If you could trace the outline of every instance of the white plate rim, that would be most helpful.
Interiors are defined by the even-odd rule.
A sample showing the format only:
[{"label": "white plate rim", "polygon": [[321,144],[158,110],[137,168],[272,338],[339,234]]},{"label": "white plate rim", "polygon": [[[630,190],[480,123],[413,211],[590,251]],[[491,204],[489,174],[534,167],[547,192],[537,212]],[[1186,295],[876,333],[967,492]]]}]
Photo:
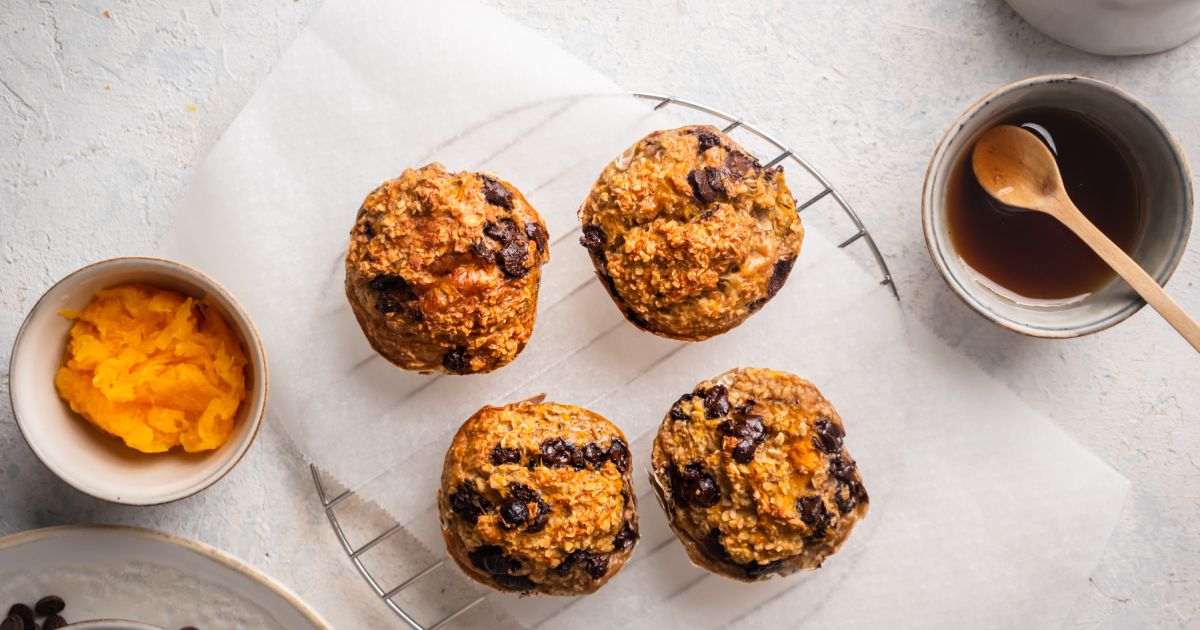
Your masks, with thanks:
[{"label": "white plate rim", "polygon": [[168,544],[207,558],[250,579],[271,591],[278,596],[319,630],[333,630],[331,626],[287,587],[260,571],[245,564],[231,555],[207,544],[167,533],[136,527],[117,525],[59,525],[24,531],[0,537],[0,551],[28,544],[70,535],[105,534],[119,534]]}]

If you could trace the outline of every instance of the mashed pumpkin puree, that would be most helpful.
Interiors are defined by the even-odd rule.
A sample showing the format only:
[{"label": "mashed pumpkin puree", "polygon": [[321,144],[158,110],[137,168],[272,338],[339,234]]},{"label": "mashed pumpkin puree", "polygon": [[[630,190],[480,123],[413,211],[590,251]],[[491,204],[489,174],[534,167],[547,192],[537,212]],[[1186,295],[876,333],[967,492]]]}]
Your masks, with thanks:
[{"label": "mashed pumpkin puree", "polygon": [[197,452],[221,447],[230,435],[238,407],[246,395],[244,369],[247,361],[235,334],[217,311],[177,292],[141,284],[127,284],[100,291],[81,312],[61,311],[62,315],[74,321],[63,365],[57,372],[55,383],[60,396],[79,414],[99,428],[122,439],[128,447],[147,453],[165,452],[180,444],[186,452]]}]

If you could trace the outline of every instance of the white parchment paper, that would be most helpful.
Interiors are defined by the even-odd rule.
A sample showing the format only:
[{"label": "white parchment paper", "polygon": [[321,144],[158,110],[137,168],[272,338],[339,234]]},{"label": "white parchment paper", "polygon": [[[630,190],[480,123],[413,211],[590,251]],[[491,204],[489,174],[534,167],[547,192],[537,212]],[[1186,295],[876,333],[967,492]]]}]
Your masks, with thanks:
[{"label": "white parchment paper", "polygon": [[[717,578],[689,565],[641,475],[637,477],[643,536],[632,562],[599,593],[588,597],[528,599],[492,593],[484,605],[506,620],[530,627],[716,627],[763,618],[851,628],[904,627],[992,628],[1058,626],[1081,590],[1116,519],[1127,482],[913,320],[852,254],[831,245],[853,232],[836,233],[838,209],[828,198],[804,212],[808,237],[785,290],[745,325],[707,343],[681,344],[642,333],[624,321],[592,274],[579,237],[576,209],[604,164],[646,132],[681,123],[637,101],[581,63],[502,16],[468,1],[328,0],[206,159],[181,207],[162,253],[211,273],[241,300],[262,333],[270,364],[270,410],[309,459],[389,512],[425,547],[443,555],[433,494],[450,436],[477,407],[547,393],[552,400],[587,406],[617,422],[632,441],[636,467],[645,468],[654,431],[671,402],[701,379],[741,364],[785,369],[812,379],[838,407],[872,500],[870,514],[840,553],[817,572],[748,586]],[[452,169],[491,170],[520,187],[548,224],[552,259],[544,269],[537,327],[529,346],[513,364],[493,374],[467,377],[423,376],[400,371],[373,354],[354,321],[343,292],[344,251],[361,199],[382,180],[433,159]],[[798,168],[788,168],[789,183],[801,201],[817,190]],[[457,589],[477,589],[459,575]]]}]

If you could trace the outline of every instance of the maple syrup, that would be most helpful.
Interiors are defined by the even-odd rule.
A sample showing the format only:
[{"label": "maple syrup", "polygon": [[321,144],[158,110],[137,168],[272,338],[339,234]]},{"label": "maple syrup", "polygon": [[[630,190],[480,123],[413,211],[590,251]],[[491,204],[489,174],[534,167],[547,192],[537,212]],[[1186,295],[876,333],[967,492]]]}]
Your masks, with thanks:
[{"label": "maple syrup", "polygon": [[[966,150],[949,174],[945,201],[951,243],[958,254],[986,285],[1016,301],[1037,304],[1071,303],[1097,290],[1114,277],[1114,272],[1065,226],[1046,214],[1009,208],[990,197],[977,182],[972,171],[971,152]],[[1094,121],[1078,113],[1063,109],[1037,108],[1019,112],[996,123],[1018,125],[1040,137],[1055,155],[1067,193],[1084,215],[1128,254],[1137,243],[1143,221],[1139,178],[1126,149]]]}]

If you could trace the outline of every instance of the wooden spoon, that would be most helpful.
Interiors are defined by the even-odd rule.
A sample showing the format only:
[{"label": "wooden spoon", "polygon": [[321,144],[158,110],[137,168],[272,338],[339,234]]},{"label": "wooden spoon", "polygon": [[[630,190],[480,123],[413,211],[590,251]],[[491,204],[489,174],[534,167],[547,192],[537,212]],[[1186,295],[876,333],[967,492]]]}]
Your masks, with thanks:
[{"label": "wooden spoon", "polygon": [[1184,337],[1196,350],[1200,352],[1200,325],[1185,313],[1141,267],[1088,220],[1074,204],[1067,194],[1053,154],[1034,133],[1015,126],[1003,125],[987,130],[975,144],[972,159],[973,171],[982,188],[991,196],[1007,206],[1045,213],[1055,218],[1076,234]]}]

